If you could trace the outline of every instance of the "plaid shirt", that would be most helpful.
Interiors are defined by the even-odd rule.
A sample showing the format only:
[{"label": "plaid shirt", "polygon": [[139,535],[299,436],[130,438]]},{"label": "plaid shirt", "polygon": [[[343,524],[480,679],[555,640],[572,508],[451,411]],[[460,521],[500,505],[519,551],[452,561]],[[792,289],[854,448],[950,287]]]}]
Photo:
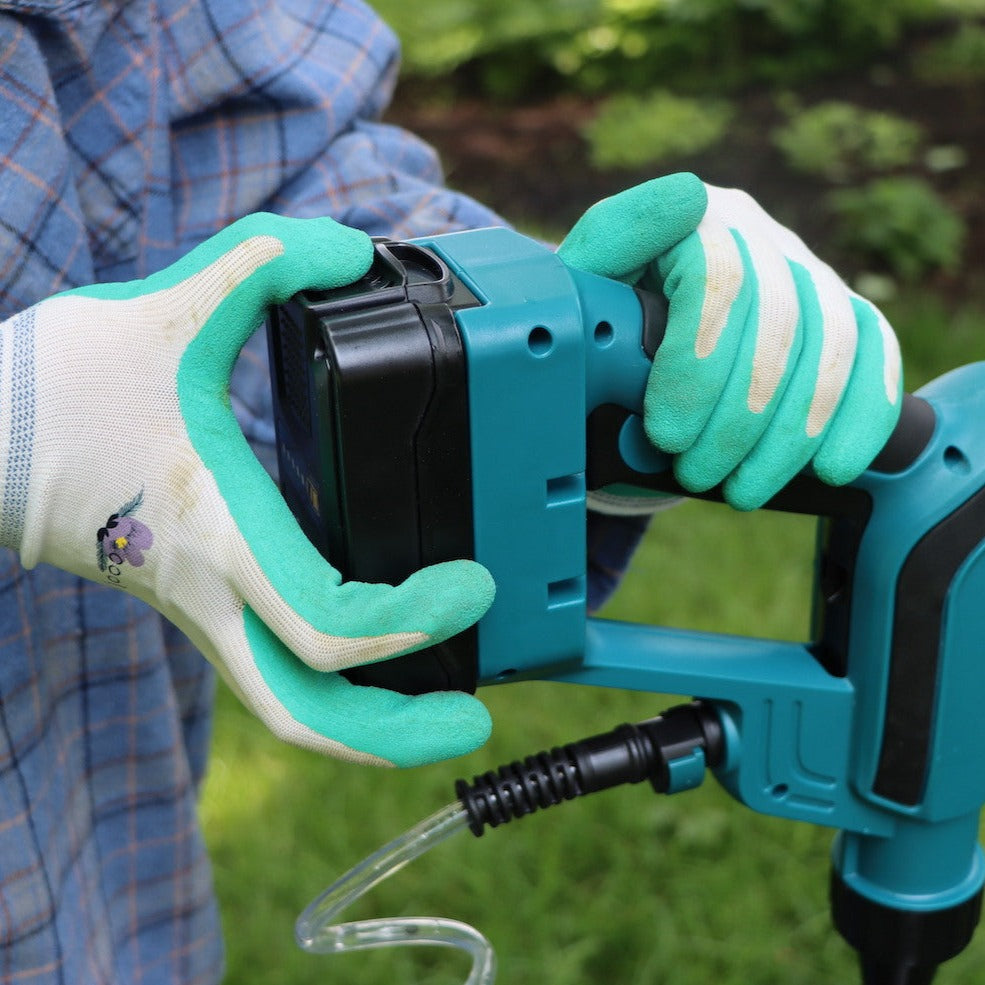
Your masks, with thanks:
[{"label": "plaid shirt", "polygon": [[[399,53],[394,35],[358,0],[0,0],[0,319],[69,286],[140,277],[162,267],[235,218],[258,209],[302,216],[329,215],[374,234],[408,237],[500,222],[487,208],[444,188],[434,152],[408,133],[377,121],[391,94]],[[179,633],[138,601],[43,566],[27,572],[5,551],[0,567],[0,983],[205,983],[221,978],[222,948],[209,870],[196,818],[196,793],[206,758],[213,681],[203,660]],[[240,421],[261,457],[268,460],[273,437],[263,341],[254,337],[236,368],[233,397]],[[595,563],[610,581],[638,534],[633,533]]]}]

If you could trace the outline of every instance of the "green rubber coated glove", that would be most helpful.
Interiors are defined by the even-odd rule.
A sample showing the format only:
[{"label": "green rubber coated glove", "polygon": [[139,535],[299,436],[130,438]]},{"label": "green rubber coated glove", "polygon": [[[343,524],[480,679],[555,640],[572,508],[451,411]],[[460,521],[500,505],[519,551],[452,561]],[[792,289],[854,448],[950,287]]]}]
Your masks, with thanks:
[{"label": "green rubber coated glove", "polygon": [[350,761],[408,766],[459,755],[482,745],[490,731],[489,715],[477,699],[458,692],[413,697],[348,683],[337,671],[424,647],[467,628],[486,611],[495,592],[488,572],[474,562],[458,561],[421,570],[397,587],[347,582],[309,545],[272,481],[251,451],[232,413],[227,386],[236,356],[271,306],[306,288],[330,288],[358,280],[370,267],[373,246],[366,235],[326,219],[298,220],[258,213],[241,220],[199,246],[182,260],[145,280],[79,289],[50,298],[0,325],[0,465],[6,478],[0,512],[0,542],[18,550],[27,567],[42,561],[130,593],[153,605],[192,639],[243,701],[280,739]]},{"label": "green rubber coated glove", "polygon": [[652,443],[675,458],[675,476],[688,491],[703,492],[722,482],[725,499],[737,509],[757,509],[809,464],[820,479],[831,484],[849,483],[865,470],[887,441],[897,421],[902,403],[902,373],[898,341],[882,313],[855,293],[794,234],[776,222],[746,193],[708,186],[689,173],[656,179],[597,203],[580,218],[558,250],[568,265],[662,292],[669,301],[667,332],[654,360],[645,395],[644,426]]}]

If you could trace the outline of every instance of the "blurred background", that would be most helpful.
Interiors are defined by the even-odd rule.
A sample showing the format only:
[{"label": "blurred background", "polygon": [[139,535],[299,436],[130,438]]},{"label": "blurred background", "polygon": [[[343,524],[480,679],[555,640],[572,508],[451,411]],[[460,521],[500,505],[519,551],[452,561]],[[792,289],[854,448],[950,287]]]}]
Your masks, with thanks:
[{"label": "blurred background", "polygon": [[[404,41],[404,76],[389,116],[439,147],[451,184],[476,196],[530,233],[558,239],[590,202],[652,176],[688,168],[712,183],[743,187],[886,311],[902,341],[908,390],[985,353],[985,284],[980,267],[985,234],[985,0],[434,0],[426,5],[386,0],[374,4]],[[696,792],[661,799],[644,786],[615,790],[474,838],[465,833],[430,853],[356,905],[346,918],[437,914],[472,922],[495,943],[503,985],[637,983],[662,985],[830,985],[858,981],[854,955],[830,926],[826,888],[831,831],[754,815],[709,783]],[[300,909],[346,869],[453,798],[453,784],[511,759],[659,713],[678,698],[541,684],[517,684],[483,691],[496,725],[491,743],[473,757],[410,772],[379,772],[349,767],[279,745],[224,691],[220,692],[214,756],[202,808],[230,950],[228,981],[241,985],[459,983],[468,960],[452,952],[415,949],[327,958],[304,955],[293,944],[293,922]],[[807,635],[814,523],[808,518],[737,514],[709,504],[689,503],[656,520],[605,616],[799,641]],[[983,981],[985,930],[970,948],[940,971],[939,985],[969,985]]]}]

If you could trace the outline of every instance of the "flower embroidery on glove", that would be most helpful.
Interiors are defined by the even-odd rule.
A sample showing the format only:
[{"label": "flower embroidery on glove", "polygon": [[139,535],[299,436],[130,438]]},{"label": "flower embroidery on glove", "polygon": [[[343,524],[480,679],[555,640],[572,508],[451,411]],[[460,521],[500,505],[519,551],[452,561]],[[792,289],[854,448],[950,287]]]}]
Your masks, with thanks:
[{"label": "flower embroidery on glove", "polygon": [[141,567],[145,561],[144,553],[152,546],[154,540],[153,533],[147,525],[134,518],[133,514],[139,509],[143,501],[143,490],[118,512],[109,517],[105,526],[97,531],[97,560],[100,571],[105,571],[109,568],[117,568],[127,562],[134,567]]}]

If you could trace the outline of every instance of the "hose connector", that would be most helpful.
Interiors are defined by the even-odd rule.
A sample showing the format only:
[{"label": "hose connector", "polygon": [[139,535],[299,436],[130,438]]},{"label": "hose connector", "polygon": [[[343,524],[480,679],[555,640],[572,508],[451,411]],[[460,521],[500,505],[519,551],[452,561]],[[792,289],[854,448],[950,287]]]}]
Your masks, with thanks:
[{"label": "hose connector", "polygon": [[473,778],[472,784],[460,779],[454,789],[469,818],[469,829],[479,837],[486,826],[494,827],[546,807],[619,785],[649,780],[658,793],[675,793],[701,784],[706,768],[718,766],[724,755],[724,732],[714,708],[707,702],[697,701],[672,708],[655,718],[636,724],[623,724],[609,732],[531,756]]}]

